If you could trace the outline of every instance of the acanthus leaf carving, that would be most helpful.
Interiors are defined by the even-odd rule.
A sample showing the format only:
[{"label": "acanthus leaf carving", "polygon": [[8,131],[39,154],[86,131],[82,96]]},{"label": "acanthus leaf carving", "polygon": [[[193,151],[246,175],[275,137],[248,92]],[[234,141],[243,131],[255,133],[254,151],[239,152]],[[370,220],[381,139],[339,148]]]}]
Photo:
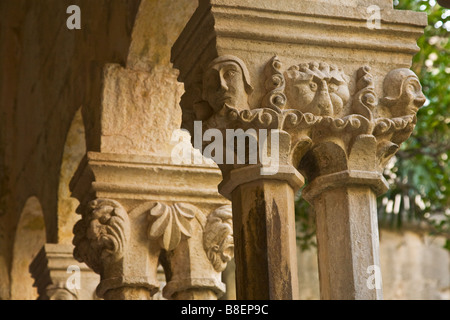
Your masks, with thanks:
[{"label": "acanthus leaf carving", "polygon": [[130,223],[127,212],[117,201],[106,199],[96,199],[87,204],[87,208],[82,215],[82,219],[75,224],[74,231],[74,238],[73,243],[75,247],[74,252],[74,256],[79,262],[84,262],[89,266],[97,273],[101,273],[104,263],[111,263],[119,260],[123,257],[125,248],[130,236]]},{"label": "acanthus leaf carving", "polygon": [[150,239],[159,241],[160,246],[167,251],[172,251],[178,246],[183,237],[186,238],[191,238],[191,230],[190,221],[196,216],[197,208],[193,205],[182,203],[178,203],[171,205],[167,205],[159,202],[150,210],[149,217],[151,223],[148,230],[148,235]]}]

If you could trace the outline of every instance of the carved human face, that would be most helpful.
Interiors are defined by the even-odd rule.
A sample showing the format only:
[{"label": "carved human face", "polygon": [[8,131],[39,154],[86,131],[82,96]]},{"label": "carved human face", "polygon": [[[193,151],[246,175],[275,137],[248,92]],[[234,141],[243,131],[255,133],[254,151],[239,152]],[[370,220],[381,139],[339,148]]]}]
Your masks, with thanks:
[{"label": "carved human face", "polygon": [[226,61],[215,65],[207,71],[203,82],[205,95],[205,99],[210,105],[215,112],[219,110],[226,104],[227,104],[238,109],[243,109],[247,108],[248,102],[247,103],[248,97],[246,92],[242,69],[237,63],[230,61]]}]

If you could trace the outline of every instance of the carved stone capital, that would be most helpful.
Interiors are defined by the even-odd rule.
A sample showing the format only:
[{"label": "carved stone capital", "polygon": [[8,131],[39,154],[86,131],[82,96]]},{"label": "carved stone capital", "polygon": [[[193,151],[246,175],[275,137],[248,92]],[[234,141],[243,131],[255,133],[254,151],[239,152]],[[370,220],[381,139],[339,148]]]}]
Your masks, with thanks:
[{"label": "carved stone capital", "polygon": [[83,218],[74,226],[74,256],[79,262],[84,262],[102,277],[96,291],[98,296],[110,300],[130,299],[135,300],[147,300],[158,291],[159,284],[156,279],[156,272],[159,249],[151,246],[149,242],[141,239],[144,228],[136,227],[142,224],[142,215],[147,208],[145,203],[132,210],[128,213],[118,201],[107,199],[95,199],[79,209]]},{"label": "carved stone capital", "polygon": [[[343,69],[335,65],[322,62],[301,63],[285,69],[280,58],[276,56],[269,60],[257,79],[250,79],[249,71],[241,58],[229,55],[215,59],[209,64],[197,91],[203,93],[193,100],[191,92],[187,92],[182,102],[183,112],[191,117],[195,124],[185,122],[185,127],[191,128],[194,146],[199,147],[205,156],[211,156],[221,169],[224,177],[220,192],[229,198],[232,191],[240,184],[263,178],[288,181],[295,190],[304,183],[304,179],[296,169],[300,171],[307,180],[312,181],[317,177],[347,171],[365,171],[381,174],[387,162],[410,135],[415,127],[417,110],[424,104],[425,100],[419,80],[411,70],[402,68],[389,71],[381,81],[376,81],[369,66],[364,66],[347,74]],[[251,82],[264,82],[266,92],[257,106],[248,105]],[[264,157],[270,158],[270,166],[275,168],[273,174],[262,174],[268,163]],[[203,138],[203,133],[210,129],[215,139],[203,139],[201,146],[197,140]],[[246,146],[233,142],[236,137]],[[381,99],[376,92],[382,92]],[[194,110],[193,116],[189,110]],[[221,147],[224,152],[218,152]]]},{"label": "carved stone capital", "polygon": [[[217,191],[220,175],[220,171],[213,165],[194,165],[190,166],[173,164],[170,158],[151,156],[111,154],[88,152],[72,180],[71,187],[74,196],[81,202],[77,211],[82,217],[74,229],[75,256],[84,261],[101,275],[101,281],[97,289],[98,296],[108,299],[149,299],[159,290],[160,282],[156,274],[161,254],[165,252],[169,255],[178,254],[182,258],[175,258],[180,261],[178,274],[186,274],[179,280],[209,278],[221,285],[220,274],[214,270],[203,248],[203,229],[207,215],[203,214],[228,203]],[[201,269],[189,267],[189,262],[199,258],[206,267],[206,274]],[[166,266],[168,275],[177,273]],[[216,299],[223,289],[219,284]],[[197,256],[188,256],[198,251]],[[188,254],[187,259],[181,256]]]},{"label": "carved stone capital", "polygon": [[221,272],[226,268],[227,264],[234,256],[234,243],[233,239],[231,206],[227,205],[218,208],[207,214],[202,213],[205,210],[191,204],[183,203],[169,204],[158,202],[148,211],[148,219],[149,223],[148,232],[149,239],[156,242],[164,251],[164,257],[166,272],[169,277],[163,291],[164,297],[168,299],[216,299],[225,293],[225,286],[221,281]]}]

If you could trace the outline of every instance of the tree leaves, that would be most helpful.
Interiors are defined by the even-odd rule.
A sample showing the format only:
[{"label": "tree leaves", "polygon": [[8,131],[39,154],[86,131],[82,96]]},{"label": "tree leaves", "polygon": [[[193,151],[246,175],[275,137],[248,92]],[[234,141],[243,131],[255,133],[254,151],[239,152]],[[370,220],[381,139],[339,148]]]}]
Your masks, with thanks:
[{"label": "tree leaves", "polygon": [[[402,227],[406,221],[417,224],[425,222],[434,234],[446,235],[450,240],[450,168],[448,160],[450,156],[450,10],[441,7],[432,0],[397,0],[396,9],[402,9],[427,12],[429,24],[426,28],[424,35],[417,41],[421,51],[414,57],[412,68],[420,78],[427,101],[425,105],[418,113],[418,123],[410,139],[405,142],[396,156],[397,161],[391,169],[386,172],[392,182],[391,188],[387,195],[379,201],[380,222],[397,227]],[[387,212],[386,207],[389,201],[395,201],[396,195],[401,195],[402,199],[409,198],[412,204],[408,210],[404,210],[401,204],[402,212]],[[450,242],[446,245],[450,250]]]}]

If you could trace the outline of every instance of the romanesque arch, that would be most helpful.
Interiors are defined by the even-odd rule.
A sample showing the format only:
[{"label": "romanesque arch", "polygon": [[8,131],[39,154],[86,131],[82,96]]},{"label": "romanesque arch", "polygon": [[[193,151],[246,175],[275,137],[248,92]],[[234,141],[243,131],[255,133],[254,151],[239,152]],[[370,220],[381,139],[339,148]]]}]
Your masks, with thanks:
[{"label": "romanesque arch", "polygon": [[33,285],[34,281],[29,271],[29,266],[46,241],[44,217],[41,204],[38,198],[33,196],[27,200],[22,210],[15,234],[10,279],[11,277],[11,299],[16,300],[33,300],[37,298],[37,292]]}]

